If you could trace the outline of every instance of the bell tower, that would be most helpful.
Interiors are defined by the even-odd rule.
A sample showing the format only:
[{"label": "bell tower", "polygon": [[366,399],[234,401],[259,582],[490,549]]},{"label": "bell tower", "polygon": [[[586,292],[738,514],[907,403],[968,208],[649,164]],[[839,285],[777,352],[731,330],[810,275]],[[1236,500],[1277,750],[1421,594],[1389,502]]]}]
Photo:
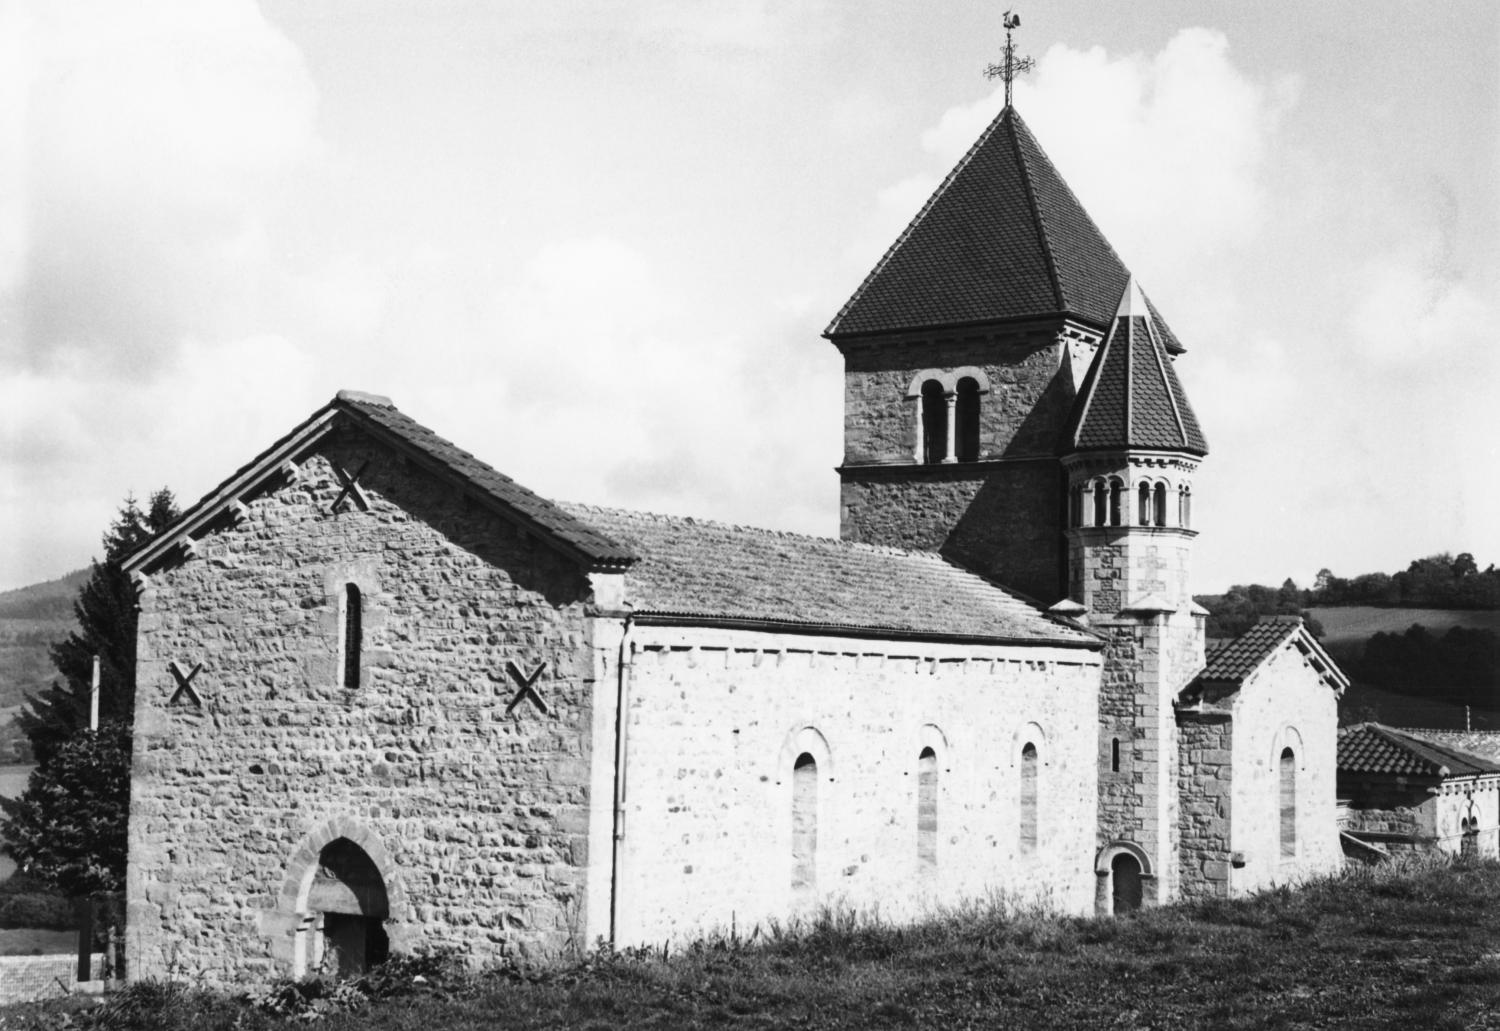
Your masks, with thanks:
[{"label": "bell tower", "polygon": [[[1065,471],[1059,460],[1079,382],[1112,322],[1129,274],[1013,107],[1006,106],[937,189],[824,332],[845,358],[845,430],[841,480],[841,535],[848,540],[934,551],[1048,605],[1068,595]],[[1169,354],[1182,350],[1163,320],[1147,305],[1158,339]]]},{"label": "bell tower", "polygon": [[1127,284],[1112,323],[1079,391],[1061,457],[1068,490],[1067,548],[1069,601],[1053,608],[1078,617],[1108,638],[1100,700],[1100,845],[1106,862],[1114,849],[1140,858],[1146,901],[1176,897],[1178,880],[1177,739],[1174,700],[1204,662],[1205,612],[1193,602],[1190,585],[1193,478],[1208,446],[1177,375],[1157,319],[1132,278]]}]

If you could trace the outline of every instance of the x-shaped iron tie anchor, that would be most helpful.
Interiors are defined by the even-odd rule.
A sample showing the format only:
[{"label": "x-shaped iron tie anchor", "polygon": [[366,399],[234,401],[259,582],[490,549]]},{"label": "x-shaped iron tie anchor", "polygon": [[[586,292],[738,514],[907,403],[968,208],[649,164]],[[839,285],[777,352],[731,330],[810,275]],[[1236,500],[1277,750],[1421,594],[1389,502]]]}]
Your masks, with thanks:
[{"label": "x-shaped iron tie anchor", "polygon": [[547,664],[544,660],[531,674],[524,674],[514,662],[507,662],[507,668],[510,676],[520,686],[508,704],[505,711],[507,715],[511,715],[523,699],[529,698],[543,715],[550,715],[549,707],[534,686],[547,668]]},{"label": "x-shaped iron tie anchor", "polygon": [[197,663],[190,672],[184,673],[181,666],[175,660],[169,663],[168,668],[177,685],[167,704],[171,706],[177,704],[180,698],[186,697],[195,707],[201,708],[203,704],[202,698],[196,689],[192,688],[192,682],[203,668],[201,663]]},{"label": "x-shaped iron tie anchor", "polygon": [[351,478],[338,464],[333,464],[333,470],[341,486],[340,492],[330,507],[330,513],[337,514],[341,506],[350,498],[362,513],[369,510],[369,504],[358,482],[368,467],[369,462],[365,461]]}]

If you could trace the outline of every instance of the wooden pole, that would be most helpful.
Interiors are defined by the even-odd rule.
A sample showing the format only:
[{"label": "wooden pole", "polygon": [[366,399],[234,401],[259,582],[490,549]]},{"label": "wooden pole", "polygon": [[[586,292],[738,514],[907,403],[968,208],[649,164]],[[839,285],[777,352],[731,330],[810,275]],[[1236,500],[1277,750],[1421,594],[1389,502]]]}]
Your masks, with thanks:
[{"label": "wooden pole", "polygon": [[76,974],[76,981],[85,982],[91,979],[91,961],[94,917],[94,908],[92,900],[86,897],[75,900],[75,911],[78,923],[78,958]]},{"label": "wooden pole", "polygon": [[100,668],[100,657],[94,654],[92,664],[90,700],[90,731],[97,731],[99,723]]}]

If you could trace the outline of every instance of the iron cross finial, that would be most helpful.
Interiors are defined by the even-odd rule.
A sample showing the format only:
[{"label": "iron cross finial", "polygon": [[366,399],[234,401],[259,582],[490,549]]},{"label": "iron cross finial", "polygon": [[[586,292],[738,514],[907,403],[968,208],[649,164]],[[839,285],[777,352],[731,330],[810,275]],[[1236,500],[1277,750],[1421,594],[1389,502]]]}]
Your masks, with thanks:
[{"label": "iron cross finial", "polygon": [[1003,15],[1003,25],[1006,31],[1006,38],[1002,63],[988,65],[985,71],[986,78],[1002,78],[1005,86],[1005,104],[1007,108],[1011,106],[1012,98],[1012,85],[1015,77],[1032,69],[1035,64],[1034,59],[1028,56],[1019,58],[1015,56],[1012,35],[1012,31],[1020,25],[1019,16],[1008,9]]}]

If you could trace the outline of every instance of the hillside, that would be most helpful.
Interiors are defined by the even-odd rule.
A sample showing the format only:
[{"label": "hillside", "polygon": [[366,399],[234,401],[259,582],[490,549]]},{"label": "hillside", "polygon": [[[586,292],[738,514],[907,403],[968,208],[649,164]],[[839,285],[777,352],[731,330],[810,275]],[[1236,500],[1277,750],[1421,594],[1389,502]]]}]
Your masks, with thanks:
[{"label": "hillside", "polygon": [[49,650],[51,644],[65,637],[74,630],[73,603],[79,589],[91,574],[86,568],[51,581],[0,593],[0,764],[18,756],[17,747],[22,740],[13,720],[27,693],[34,693],[48,685],[54,676]]},{"label": "hillside", "polygon": [[1323,626],[1325,633],[1323,640],[1325,647],[1336,647],[1356,640],[1362,641],[1379,632],[1400,633],[1415,624],[1422,625],[1435,634],[1439,634],[1454,626],[1490,630],[1500,634],[1500,611],[1491,610],[1419,609],[1363,606],[1318,607],[1308,610]]},{"label": "hillside", "polygon": [[71,624],[73,603],[79,590],[89,577],[92,570],[84,568],[54,580],[0,592],[0,620],[65,621]]}]

